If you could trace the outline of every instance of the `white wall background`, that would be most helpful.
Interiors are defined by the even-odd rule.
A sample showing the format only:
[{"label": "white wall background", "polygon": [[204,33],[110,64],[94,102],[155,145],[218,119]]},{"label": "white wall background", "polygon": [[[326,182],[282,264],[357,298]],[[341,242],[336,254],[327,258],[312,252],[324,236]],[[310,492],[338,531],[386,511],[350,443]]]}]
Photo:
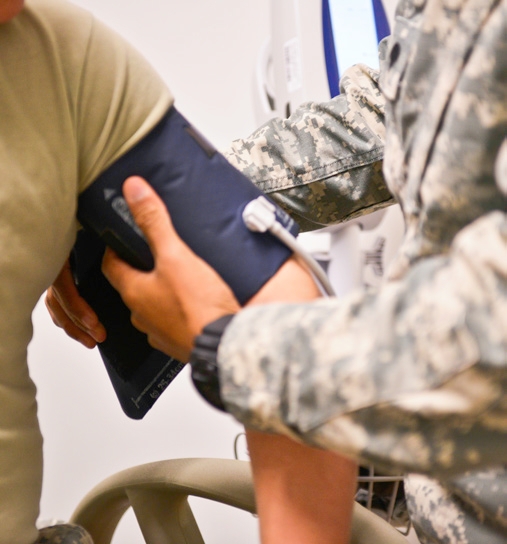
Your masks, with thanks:
[{"label": "white wall background", "polygon": [[[185,457],[233,457],[233,440],[242,428],[228,417],[211,409],[201,401],[191,386],[187,372],[182,372],[142,422],[132,421],[124,416],[113,393],[97,350],[89,351],[70,340],[50,322],[41,302],[34,313],[35,334],[29,353],[30,369],[38,388],[40,421],[45,439],[45,475],[40,519],[67,519],[79,501],[91,487],[114,472],[138,464],[162,459]],[[253,70],[258,52],[269,33],[269,0],[213,0],[75,0],[127,38],[146,56],[165,79],[175,95],[178,108],[219,148],[234,138],[246,135],[256,127],[252,108]],[[198,521],[208,544],[241,542],[246,544],[258,542],[256,520],[248,514],[226,507],[193,500]],[[130,544],[143,542],[132,515],[121,524],[115,541]]]}]

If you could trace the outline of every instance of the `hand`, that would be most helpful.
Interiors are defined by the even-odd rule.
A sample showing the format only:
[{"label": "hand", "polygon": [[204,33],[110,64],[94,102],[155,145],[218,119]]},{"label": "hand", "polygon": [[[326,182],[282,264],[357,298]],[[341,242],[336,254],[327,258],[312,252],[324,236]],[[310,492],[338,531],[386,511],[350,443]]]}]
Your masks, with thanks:
[{"label": "hand", "polygon": [[238,312],[240,306],[230,288],[215,271],[212,267],[190,250],[175,231],[165,206],[149,184],[139,177],[133,177],[126,180],[123,188],[124,196],[137,223],[146,236],[155,260],[155,268],[148,273],[133,268],[123,261],[110,250],[106,251],[103,263],[103,273],[119,293],[131,311],[131,319],[134,326],[148,335],[148,340],[152,346],[173,356],[182,361],[187,361],[195,338],[207,324],[224,315]]},{"label": "hand", "polygon": [[106,339],[106,331],[93,310],[79,294],[73,280],[69,261],[67,261],[53,284],[46,293],[45,304],[54,323],[61,328],[72,338],[78,341],[86,347],[91,349]]}]

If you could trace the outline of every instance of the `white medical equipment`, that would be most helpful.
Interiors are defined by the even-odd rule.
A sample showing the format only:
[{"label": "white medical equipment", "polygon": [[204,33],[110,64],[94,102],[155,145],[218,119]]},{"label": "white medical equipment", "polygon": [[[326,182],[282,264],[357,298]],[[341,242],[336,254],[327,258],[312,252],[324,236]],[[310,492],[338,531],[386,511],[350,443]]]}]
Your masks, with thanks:
[{"label": "white medical equipment", "polygon": [[378,66],[377,49],[378,42],[390,33],[387,16],[382,0],[271,0],[271,34],[259,55],[256,68],[254,102],[256,118],[259,124],[276,116],[287,117],[297,106],[306,101],[326,101],[339,93],[338,80],[344,70],[356,63],[364,63],[372,67]]}]

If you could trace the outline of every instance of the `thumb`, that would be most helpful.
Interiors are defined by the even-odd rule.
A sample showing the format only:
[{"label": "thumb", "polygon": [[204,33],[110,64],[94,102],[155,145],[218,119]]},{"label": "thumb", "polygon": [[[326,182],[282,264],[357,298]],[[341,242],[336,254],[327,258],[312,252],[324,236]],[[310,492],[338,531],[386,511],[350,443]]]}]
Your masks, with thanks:
[{"label": "thumb", "polygon": [[168,244],[172,236],[177,237],[165,205],[153,188],[141,177],[135,176],[127,179],[123,186],[123,193],[126,201],[136,222],[146,237],[151,250],[155,259]]},{"label": "thumb", "polygon": [[109,282],[118,292],[123,293],[127,286],[133,286],[141,271],[133,268],[114,253],[114,251],[107,247],[102,262],[102,271],[104,275]]}]

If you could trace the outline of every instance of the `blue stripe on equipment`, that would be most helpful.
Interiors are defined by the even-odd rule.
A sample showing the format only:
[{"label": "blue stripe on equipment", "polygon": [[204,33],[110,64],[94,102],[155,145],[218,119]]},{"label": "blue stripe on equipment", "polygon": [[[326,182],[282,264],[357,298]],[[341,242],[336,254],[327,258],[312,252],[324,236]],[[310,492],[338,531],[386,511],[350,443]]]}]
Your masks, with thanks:
[{"label": "blue stripe on equipment", "polygon": [[322,0],[322,19],[323,43],[329,90],[332,98],[340,93],[339,86],[340,77],[347,68],[357,63],[364,63],[373,67],[378,66],[377,44],[390,33],[390,30],[385,11],[381,0]]}]

